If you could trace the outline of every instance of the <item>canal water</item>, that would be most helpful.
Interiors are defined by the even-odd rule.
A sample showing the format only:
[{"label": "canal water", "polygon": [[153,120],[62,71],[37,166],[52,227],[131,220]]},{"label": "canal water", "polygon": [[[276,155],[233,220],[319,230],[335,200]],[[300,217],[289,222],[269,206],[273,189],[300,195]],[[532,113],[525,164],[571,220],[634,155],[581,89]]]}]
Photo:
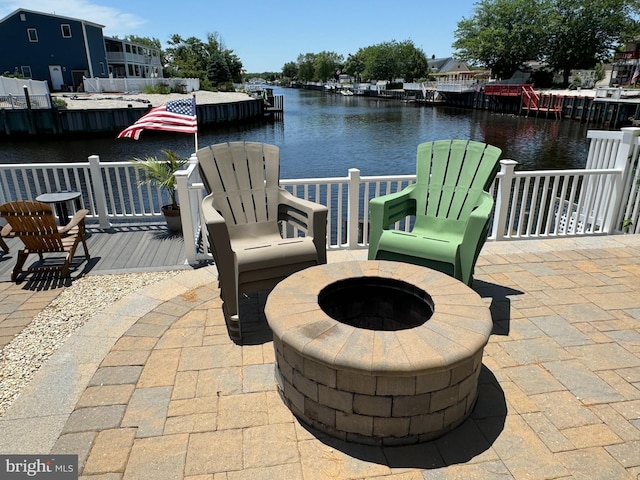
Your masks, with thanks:
[{"label": "canal water", "polygon": [[[507,115],[486,111],[401,103],[395,100],[383,100],[366,97],[337,95],[305,90],[276,88],[273,94],[284,95],[284,119],[270,122],[259,121],[248,125],[209,127],[199,132],[198,141],[200,147],[210,144],[238,140],[263,142],[278,145],[281,150],[281,178],[305,178],[346,176],[349,168],[359,168],[362,175],[415,174],[415,154],[418,143],[435,140],[457,138],[486,142],[503,149],[503,157],[516,160],[521,170],[584,168],[588,147],[586,138],[587,126],[575,120],[560,120]],[[0,163],[86,162],[89,155],[98,154],[102,161],[126,161],[136,157],[160,154],[162,149],[171,149],[187,157],[194,149],[194,136],[174,133],[144,131],[139,140],[108,138],[46,141],[34,140],[0,142]]]}]

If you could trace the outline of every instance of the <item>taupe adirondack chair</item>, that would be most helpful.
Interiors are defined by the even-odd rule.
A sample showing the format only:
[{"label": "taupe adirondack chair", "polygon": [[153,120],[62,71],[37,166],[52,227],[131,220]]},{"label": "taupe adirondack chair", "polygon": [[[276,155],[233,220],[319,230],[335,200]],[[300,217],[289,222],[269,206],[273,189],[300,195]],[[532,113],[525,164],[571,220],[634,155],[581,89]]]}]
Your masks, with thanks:
[{"label": "taupe adirondack chair", "polygon": [[[200,172],[208,194],[202,203],[202,211],[209,235],[210,246],[218,271],[224,312],[230,336],[242,342],[242,323],[239,317],[239,296],[245,293],[271,289],[281,280],[295,272],[314,265],[326,263],[326,227],[328,210],[325,206],[297,198],[279,186],[279,148],[273,145],[251,142],[233,142],[208,146],[197,151]],[[283,238],[281,231],[289,223],[305,235],[292,238]]]},{"label": "taupe adirondack chair", "polygon": [[[487,190],[496,176],[501,150],[496,147],[478,142],[462,140],[443,140],[419,144],[417,151],[417,182],[399,192],[372,199],[370,203],[370,238],[368,255],[369,259],[400,261],[426,266],[448,274],[471,286],[475,263],[487,236],[490,217],[494,202]],[[415,215],[414,225],[410,232],[392,229],[393,223]]]},{"label": "taupe adirondack chair", "polygon": [[[2,230],[3,235],[19,238],[26,247],[18,251],[16,264],[12,273],[11,280],[16,281],[18,275],[23,272],[48,271],[60,271],[62,277],[68,277],[72,260],[78,245],[82,243],[86,259],[90,258],[86,243],[84,219],[89,210],[79,210],[65,226],[61,227],[57,226],[53,212],[49,205],[34,201],[16,201],[0,205],[0,216],[5,218],[8,223]],[[61,253],[65,254],[63,263],[35,265],[25,270],[22,269],[29,255],[36,254],[44,261],[44,254],[54,254]]]}]

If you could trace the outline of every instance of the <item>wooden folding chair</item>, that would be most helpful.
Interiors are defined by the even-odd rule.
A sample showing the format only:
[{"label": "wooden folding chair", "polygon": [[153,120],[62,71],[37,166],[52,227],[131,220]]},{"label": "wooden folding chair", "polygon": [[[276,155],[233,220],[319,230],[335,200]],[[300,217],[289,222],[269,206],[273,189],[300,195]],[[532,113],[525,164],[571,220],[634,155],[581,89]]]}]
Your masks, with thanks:
[{"label": "wooden folding chair", "polygon": [[[3,229],[4,236],[20,238],[25,247],[18,252],[16,265],[12,273],[11,280],[15,281],[20,273],[24,272],[47,271],[60,271],[63,278],[68,276],[72,259],[80,242],[83,246],[86,259],[90,259],[86,242],[85,225],[84,220],[88,210],[79,210],[73,217],[68,224],[62,227],[57,226],[53,212],[50,206],[41,202],[29,201],[16,201],[0,205],[0,216],[5,218],[9,224]],[[45,263],[44,254],[65,253],[64,263],[52,265]],[[37,254],[42,261],[40,265],[36,265],[23,270],[24,264],[30,254]]]}]

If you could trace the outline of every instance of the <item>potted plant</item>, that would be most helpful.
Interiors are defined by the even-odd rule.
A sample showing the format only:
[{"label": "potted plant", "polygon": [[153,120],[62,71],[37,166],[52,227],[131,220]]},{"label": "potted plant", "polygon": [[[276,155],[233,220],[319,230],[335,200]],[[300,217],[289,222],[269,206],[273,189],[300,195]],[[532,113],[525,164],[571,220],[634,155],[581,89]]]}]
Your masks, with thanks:
[{"label": "potted plant", "polygon": [[165,158],[161,159],[147,155],[144,159],[134,158],[135,163],[140,172],[139,184],[152,184],[166,191],[171,199],[171,203],[163,206],[161,208],[166,220],[168,229],[173,232],[178,232],[182,231],[179,205],[177,201],[177,196],[175,188],[175,178],[174,173],[188,163],[189,159],[181,157],[175,152],[170,150],[161,150]]}]

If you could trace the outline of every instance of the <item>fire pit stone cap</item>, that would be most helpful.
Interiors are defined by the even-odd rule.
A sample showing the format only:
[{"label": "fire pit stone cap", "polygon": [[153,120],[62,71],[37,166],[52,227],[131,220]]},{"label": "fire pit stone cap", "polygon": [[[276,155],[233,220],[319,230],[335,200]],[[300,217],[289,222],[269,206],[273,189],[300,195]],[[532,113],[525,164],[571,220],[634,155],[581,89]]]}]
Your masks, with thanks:
[{"label": "fire pit stone cap", "polygon": [[[265,307],[265,314],[275,337],[291,347],[301,355],[341,369],[357,372],[367,371],[372,375],[413,375],[417,372],[444,369],[463,361],[470,355],[483,349],[488,341],[493,325],[489,310],[479,295],[463,283],[437,271],[409,264],[385,261],[353,261],[322,265],[301,271],[280,282],[270,294]],[[332,283],[349,278],[357,278],[370,276],[399,280],[412,284],[428,293],[433,300],[434,312],[430,319],[420,326],[406,330],[374,331],[347,325],[332,318],[318,306],[318,292]]]}]

